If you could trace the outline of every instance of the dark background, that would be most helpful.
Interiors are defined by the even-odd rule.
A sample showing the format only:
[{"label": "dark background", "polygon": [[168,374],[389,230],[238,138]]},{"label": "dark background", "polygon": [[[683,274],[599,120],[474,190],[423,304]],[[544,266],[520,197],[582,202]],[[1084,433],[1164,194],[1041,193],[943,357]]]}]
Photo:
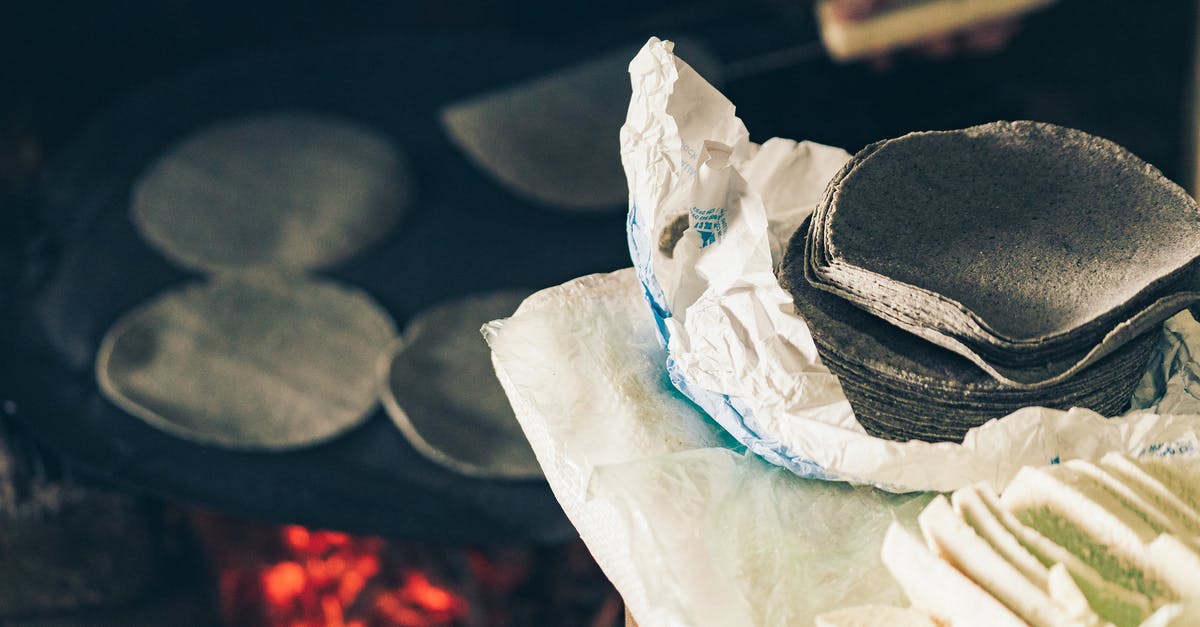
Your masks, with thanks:
[{"label": "dark background", "polygon": [[[482,220],[505,216],[452,250],[441,243],[418,255],[393,241],[331,270],[333,276],[372,291],[404,326],[406,316],[448,296],[509,284],[541,288],[587,273],[627,266],[621,210],[575,218],[515,197],[467,163],[433,123],[440,105],[655,36],[685,35],[708,45],[725,63],[816,40],[817,30],[809,2],[779,0],[603,1],[579,3],[532,0],[508,2],[250,2],[182,0],[99,2],[4,2],[0,17],[0,314],[4,314],[7,366],[0,388],[20,402],[15,417],[52,449],[100,480],[166,497],[316,524],[387,531],[396,513],[347,507],[342,520],[304,516],[332,490],[370,478],[347,469],[345,477],[310,470],[322,459],[339,469],[384,437],[399,438],[381,415],[366,431],[297,456],[239,456],[182,446],[130,420],[125,431],[109,427],[120,414],[99,397],[90,382],[90,353],[103,330],[121,312],[168,286],[190,278],[148,252],[123,218],[129,182],[165,142],[197,122],[232,114],[294,88],[300,103],[362,116],[392,132],[415,154],[419,205],[445,207],[432,222],[416,216],[407,225],[425,241],[449,232],[447,212],[477,210]],[[1195,4],[1184,1],[1066,0],[1022,20],[1020,31],[999,54],[961,54],[939,60],[901,51],[886,72],[865,63],[837,64],[825,58],[722,84],[757,142],[773,136],[808,139],[856,150],[867,143],[915,130],[961,127],[997,119],[1034,119],[1077,127],[1122,143],[1184,185],[1190,185],[1191,117]],[[306,503],[273,511],[272,497],[291,476],[313,471]],[[419,473],[433,494],[476,484],[457,483],[423,467]],[[496,228],[527,239],[523,256],[493,245]],[[374,448],[379,465],[409,452],[398,443],[396,450]],[[477,491],[490,508],[507,499],[485,485]],[[386,472],[371,490],[401,489]],[[247,476],[261,478],[250,492],[238,485]],[[236,468],[224,480],[210,469]],[[445,504],[428,503],[431,517]]]},{"label": "dark background", "polygon": [[[290,59],[348,61],[347,77],[367,76],[374,61],[364,49],[413,57],[376,59],[391,87],[359,109],[399,122],[409,116],[406,109],[448,101],[657,35],[685,34],[705,42],[726,62],[816,40],[811,3],[801,0],[589,1],[253,2],[182,0],[104,2],[29,1],[0,4],[0,351],[17,346],[30,360],[0,359],[0,401],[30,392],[22,375],[40,386],[29,402],[0,408],[15,419],[8,428],[46,448],[53,467],[77,468],[72,477],[167,501],[292,522],[455,542],[558,540],[571,533],[544,486],[507,487],[471,484],[432,468],[365,474],[341,462],[390,437],[377,459],[392,459],[404,443],[382,415],[351,436],[312,451],[273,457],[235,455],[172,443],[129,418],[110,440],[96,439],[113,412],[91,389],[87,354],[80,369],[30,338],[37,323],[25,306],[61,273],[74,252],[108,245],[114,258],[133,265],[153,255],[136,249],[136,235],[98,244],[70,223],[74,208],[62,198],[86,204],[92,189],[115,212],[138,164],[104,157],[106,140],[123,159],[142,150],[139,127],[158,140],[163,128],[186,118],[163,95],[238,68],[296,67]],[[896,54],[893,67],[883,72],[861,63],[837,64],[823,59],[722,85],[757,142],[775,136],[812,140],[856,150],[869,142],[915,130],[961,127],[998,119],[1033,119],[1076,127],[1117,141],[1190,188],[1196,3],[1183,0],[1063,0],[1049,10],[1022,19],[1021,30],[1001,53],[932,60],[910,52]],[[508,212],[515,224],[563,235],[535,264],[552,269],[535,288],[628,264],[621,211],[575,219],[513,198],[482,176],[460,184],[472,167],[430,126],[421,136],[431,147],[416,164],[421,203],[484,204]],[[66,282],[92,289],[62,317],[93,322],[98,334],[121,298],[133,302],[188,277],[160,262],[127,290],[115,267],[101,264]],[[416,289],[388,292],[375,285],[376,265],[392,259],[388,244],[334,271],[334,276],[372,288],[403,324],[404,310],[425,305]],[[404,71],[431,49],[454,48],[467,71],[424,82]],[[471,289],[484,288],[490,275],[520,277],[520,259],[459,259]],[[433,299],[453,294],[432,263],[411,280]],[[566,237],[574,228],[602,234],[604,244],[583,258]],[[362,496],[333,514],[310,507],[345,491]],[[299,481],[317,463],[346,473],[321,473],[321,481]],[[481,527],[463,519],[485,513],[495,518]],[[218,110],[222,94],[207,94],[204,106]],[[316,98],[336,111],[337,92]],[[404,507],[389,507],[397,494],[408,496]],[[454,524],[430,525],[449,514]]]},{"label": "dark background", "polygon": [[[45,404],[24,404],[18,420],[34,427],[35,437],[101,479],[188,501],[199,492],[155,481],[162,475],[192,476],[206,487],[208,505],[234,506],[244,493],[235,483],[213,485],[207,469],[237,462],[194,448],[196,466],[170,471],[180,457],[164,454],[162,472],[134,446],[145,427],[130,427],[129,440],[92,445],[114,412],[87,389],[89,344],[123,308],[188,277],[154,260],[121,218],[128,182],[162,139],[177,131],[194,103],[212,117],[241,94],[206,93],[192,102],[178,95],[244,70],[269,93],[272,80],[302,82],[308,66],[338,78],[344,62],[347,82],[385,75],[387,90],[356,94],[354,108],[420,137],[416,171],[422,204],[485,205],[507,213],[513,233],[544,229],[537,259],[519,259],[472,243],[435,264],[392,254],[386,245],[334,270],[334,276],[372,289],[403,325],[406,314],[459,291],[484,288],[495,277],[536,288],[627,264],[621,212],[574,219],[512,197],[465,162],[431,123],[440,104],[645,39],[683,34],[708,44],[723,61],[742,59],[817,39],[810,3],[781,0],[605,1],[589,2],[249,2],[180,0],[121,2],[7,2],[0,9],[0,298],[7,339],[30,356],[8,361],[9,388],[40,387]],[[856,150],[868,142],[914,130],[960,127],[997,119],[1034,119],[1077,127],[1122,143],[1184,185],[1190,185],[1191,115],[1195,5],[1187,1],[1064,0],[1049,10],[1023,19],[1020,33],[997,55],[962,54],[938,61],[902,51],[887,72],[863,63],[838,64],[822,58],[722,85],[757,142],[773,136],[808,139]],[[72,347],[29,342],[42,325],[41,318],[84,322]],[[271,514],[269,497],[289,473],[270,474],[273,459],[242,457],[265,477],[252,513]],[[117,216],[103,235],[89,230],[81,217],[92,203]],[[378,286],[398,260],[413,261],[406,285]],[[302,97],[337,111],[341,95],[335,88],[315,95],[309,87]],[[24,308],[45,284],[59,293],[36,313]],[[95,413],[96,435],[74,427],[85,406]],[[430,58],[455,58],[455,72],[423,67],[426,51]],[[388,520],[391,512],[350,512],[349,520]],[[586,252],[572,244],[571,235],[599,243]],[[297,473],[313,461],[303,456],[293,459]],[[330,488],[354,482],[352,477],[332,477]],[[458,275],[442,277],[440,268],[456,264]],[[27,384],[11,375],[38,371]],[[522,267],[550,269],[536,277]]]},{"label": "dark background", "polygon": [[[719,51],[742,55],[816,38],[810,6],[805,0],[765,0],[674,2],[597,1],[576,3],[545,0],[382,2],[253,2],[181,0],[130,0],[108,3],[50,1],[4,2],[0,12],[0,163],[6,181],[28,178],[30,166],[13,163],[48,160],[98,113],[142,85],[176,75],[206,61],[246,51],[294,47],[357,38],[417,33],[509,38],[567,44],[642,41],[650,34],[678,31],[705,34]],[[966,124],[988,114],[1031,117],[1074,124],[1127,145],[1177,178],[1182,175],[1184,91],[1190,72],[1196,6],[1185,0],[1065,0],[1047,12],[1024,20],[1024,30],[1002,55],[937,63],[903,62],[893,71],[879,75],[859,66],[843,67],[815,64],[745,82],[730,91],[757,140],[776,134],[823,141],[854,149],[867,142],[904,131]],[[29,134],[35,138],[40,159],[18,148]]]}]

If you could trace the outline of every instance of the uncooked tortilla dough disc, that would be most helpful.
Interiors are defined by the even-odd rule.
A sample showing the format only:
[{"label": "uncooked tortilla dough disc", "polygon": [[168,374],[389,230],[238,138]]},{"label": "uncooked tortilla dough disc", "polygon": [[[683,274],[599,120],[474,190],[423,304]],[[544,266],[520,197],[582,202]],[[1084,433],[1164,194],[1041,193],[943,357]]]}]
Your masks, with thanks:
[{"label": "uncooked tortilla dough disc", "polygon": [[[480,169],[518,195],[567,213],[587,213],[623,211],[627,208],[628,188],[616,141],[628,110],[631,91],[628,64],[638,50],[622,48],[582,63],[454,103],[440,111],[440,120],[449,137]],[[708,77],[720,72],[718,60],[707,46],[684,38],[676,42],[676,50],[682,52],[696,69]]]},{"label": "uncooked tortilla dough disc", "polygon": [[376,406],[374,367],[380,351],[396,334],[392,320],[366,293],[324,281],[268,272],[233,273],[163,293],[122,317],[102,340],[95,366],[102,392],[121,408],[158,428],[190,441],[231,449],[254,450],[282,450],[318,444],[362,423]]},{"label": "uncooked tortilla dough disc", "polygon": [[351,123],[334,118],[300,113],[283,113],[238,119],[205,128],[176,144],[151,165],[135,185],[132,197],[132,219],[143,236],[165,256],[184,266],[203,271],[265,267],[309,269],[329,266],[350,257],[383,236],[398,221],[410,196],[411,179],[402,154],[386,138]]},{"label": "uncooked tortilla dough disc", "polygon": [[463,298],[437,306],[415,317],[400,342],[381,358],[379,370],[380,392],[388,413],[417,450],[433,461],[465,474],[489,478],[520,479],[542,478],[542,472],[493,369],[490,352],[480,332],[481,326],[492,320],[511,316],[529,292],[523,291],[500,291]]}]

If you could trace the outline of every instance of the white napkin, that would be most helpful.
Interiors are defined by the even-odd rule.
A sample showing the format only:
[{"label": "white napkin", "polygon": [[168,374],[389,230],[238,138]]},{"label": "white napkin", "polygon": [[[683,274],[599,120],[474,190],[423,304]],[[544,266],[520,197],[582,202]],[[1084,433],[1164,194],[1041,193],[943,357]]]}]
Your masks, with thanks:
[{"label": "white napkin", "polygon": [[[496,371],[557,499],[641,627],[803,625],[822,612],[863,604],[892,605],[903,603],[903,595],[878,558],[884,532],[894,518],[911,526],[930,495],[898,496],[872,488],[799,477],[751,455],[674,388],[663,365],[666,358],[633,268],[610,274],[587,276],[532,295],[510,319],[491,322],[484,329]],[[1195,365],[1188,353],[1198,349],[1196,324],[1190,318],[1170,321],[1166,339],[1139,393],[1143,406],[1193,403]],[[1184,453],[1188,450],[1159,448],[1148,454]],[[1154,377],[1169,374],[1160,387]]]},{"label": "white napkin", "polygon": [[895,516],[911,525],[928,497],[892,495],[872,488],[801,478],[747,453],[673,387],[662,365],[665,356],[632,268],[611,274],[587,276],[535,294],[510,318],[484,327],[497,374],[559,502],[641,626],[737,626],[803,624],[821,612],[852,605],[901,603],[903,596],[878,558],[884,532]]}]

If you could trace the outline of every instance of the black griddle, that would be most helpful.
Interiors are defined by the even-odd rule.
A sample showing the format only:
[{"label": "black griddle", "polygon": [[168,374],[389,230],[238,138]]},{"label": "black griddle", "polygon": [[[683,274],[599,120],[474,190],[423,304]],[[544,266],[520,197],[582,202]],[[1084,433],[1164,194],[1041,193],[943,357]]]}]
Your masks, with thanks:
[{"label": "black griddle", "polygon": [[[130,188],[142,169],[173,142],[211,122],[257,112],[299,110],[343,116],[389,136],[408,156],[417,187],[407,217],[385,240],[344,263],[316,274],[368,290],[403,327],[411,315],[448,298],[503,287],[544,288],[587,273],[609,271],[628,265],[622,208],[598,216],[566,215],[519,201],[491,182],[448,143],[435,116],[440,105],[584,58],[586,51],[557,48],[553,56],[537,45],[426,37],[359,42],[230,58],[134,94],[99,118],[49,169],[41,189],[40,243],[24,262],[23,286],[8,295],[0,369],[0,395],[5,411],[41,442],[90,475],[138,491],[242,514],[342,530],[458,542],[513,540],[551,542],[573,536],[573,530],[545,482],[506,482],[466,478],[429,462],[411,448],[381,409],[350,434],[302,451],[264,454],[224,451],[179,440],[124,413],[101,396],[93,379],[93,359],[104,332],[118,317],[166,288],[203,278],[172,265],[144,242],[128,219]],[[618,151],[615,131],[609,149]]]},{"label": "black griddle", "polygon": [[[404,326],[411,315],[440,300],[497,287],[547,287],[581,275],[629,266],[622,215],[566,215],[520,201],[479,172],[445,139],[435,114],[445,104],[585,60],[592,55],[672,33],[638,20],[621,20],[623,33],[597,34],[578,24],[540,41],[426,34],[239,55],[209,64],[177,79],[149,86],[119,102],[55,156],[38,191],[34,237],[12,278],[12,232],[0,232],[0,409],[15,417],[34,437],[95,477],[152,494],[266,518],[357,531],[467,542],[523,539],[550,542],[575,534],[544,483],[489,482],[457,476],[416,455],[380,410],[361,428],[316,448],[284,454],[231,453],[182,442],[120,412],[98,394],[91,369],[98,340],[116,318],[158,291],[198,277],[173,267],[144,244],[126,218],[130,185],[149,161],[184,135],[218,119],[285,108],[341,115],[389,135],[409,156],[418,186],[411,213],[390,238],[341,265],[318,274],[365,288]],[[1190,68],[1194,7],[1181,3],[1172,14],[1131,11],[1128,0],[1101,3],[1066,2],[1023,23],[1024,31],[1002,55],[934,63],[904,57],[891,73],[818,61],[724,86],[758,142],[772,136],[803,138],[856,150],[865,143],[915,130],[962,127],[998,119],[1034,119],[1075,127],[1117,141],[1179,181],[1182,171],[1185,79]],[[742,58],[815,39],[807,10],[779,18],[732,5],[719,16],[673,15],[672,22],[712,45],[724,60]],[[10,220],[24,231],[27,219]]]}]

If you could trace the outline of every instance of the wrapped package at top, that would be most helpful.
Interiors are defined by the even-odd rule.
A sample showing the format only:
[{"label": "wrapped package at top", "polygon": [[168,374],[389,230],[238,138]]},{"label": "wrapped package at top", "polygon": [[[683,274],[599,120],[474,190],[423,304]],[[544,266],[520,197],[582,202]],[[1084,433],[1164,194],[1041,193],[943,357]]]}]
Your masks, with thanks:
[{"label": "wrapped package at top", "polygon": [[[867,246],[912,255],[906,269],[929,263],[928,271],[944,278],[961,256],[937,246],[955,234],[927,235],[933,249],[916,248],[913,235],[932,225],[915,213],[909,222],[890,214],[912,204],[909,186],[941,198],[1006,197],[1004,186],[1031,185],[1028,161],[1061,153],[1084,164],[1069,171],[1071,185],[1046,186],[1041,206],[1018,198],[1032,218],[1045,207],[1086,210],[1085,201],[1070,201],[1082,184],[1120,203],[1144,202],[1148,208],[1132,207],[1141,220],[1155,212],[1174,234],[1178,222],[1197,224],[1195,204],[1153,169],[1109,142],[1057,127],[1033,123],[1000,123],[958,133],[906,140],[928,150],[959,150],[963,157],[909,155],[910,165],[891,163],[865,171],[890,144],[882,141],[854,158],[838,148],[775,138],[755,145],[730,102],[673,53],[671,43],[652,39],[629,65],[634,94],[621,136],[622,157],[630,187],[629,246],[668,356],[665,365],[675,385],[750,450],[801,475],[877,485],[891,491],[950,490],[979,480],[1002,486],[1020,466],[1114,450],[1137,454],[1151,447],[1192,447],[1200,417],[1157,414],[1144,402],[1128,403],[1162,337],[1158,324],[1196,299],[1187,272],[1197,253],[1190,237],[1159,238],[1130,255],[1117,250],[1126,242],[1098,242],[1087,221],[1069,220],[1007,228],[1021,238],[958,274],[978,279],[952,295],[963,301],[996,305],[983,298],[991,267],[1001,282],[1037,282],[1036,262],[1025,274],[1013,274],[1010,259],[1027,256],[1028,237],[1061,238],[1057,263],[1071,256],[1071,246],[1092,243],[1123,259],[1105,264],[1118,304],[1107,317],[1105,294],[1084,303],[1102,319],[1078,320],[1084,340],[1045,346],[1065,353],[1059,361],[1088,363],[1062,377],[1023,365],[994,372],[944,348],[914,335],[972,339],[960,321],[979,318],[950,298],[847,265],[841,274],[812,276],[832,243],[863,248],[859,225],[832,222],[835,196],[850,217],[873,210],[845,197],[871,195],[878,217]],[[962,229],[964,238],[990,226],[1004,233],[1006,221],[994,216],[931,226]],[[994,156],[993,171],[942,177],[921,170],[921,159],[965,171],[983,170]],[[896,186],[850,187],[882,167],[886,179],[915,179]],[[1192,336],[1196,323],[1185,313],[1167,321],[1167,332]],[[1093,274],[1055,268],[1056,274],[1094,282]],[[830,224],[842,230],[832,237],[823,228]],[[1040,290],[1048,298],[1061,296],[1057,290]],[[1114,189],[1096,188],[1110,178]],[[1184,368],[1188,360],[1163,366]]]}]

